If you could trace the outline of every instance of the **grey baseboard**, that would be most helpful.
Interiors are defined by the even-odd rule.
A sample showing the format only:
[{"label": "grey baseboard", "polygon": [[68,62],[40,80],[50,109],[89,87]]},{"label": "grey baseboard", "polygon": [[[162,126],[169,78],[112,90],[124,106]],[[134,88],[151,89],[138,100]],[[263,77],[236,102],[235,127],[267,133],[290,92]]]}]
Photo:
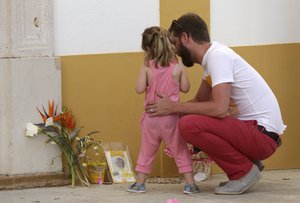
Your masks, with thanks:
[{"label": "grey baseboard", "polygon": [[59,186],[70,185],[71,183],[71,179],[66,176],[65,173],[61,172],[56,172],[58,173],[40,173],[32,174],[12,175],[0,175],[0,190],[17,189],[29,188],[40,187],[50,187]]}]

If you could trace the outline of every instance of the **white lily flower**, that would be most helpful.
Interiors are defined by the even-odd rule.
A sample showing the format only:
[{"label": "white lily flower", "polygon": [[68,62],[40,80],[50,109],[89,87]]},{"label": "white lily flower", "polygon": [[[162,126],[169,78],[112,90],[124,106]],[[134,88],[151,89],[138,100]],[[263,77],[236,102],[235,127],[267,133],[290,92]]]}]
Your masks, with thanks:
[{"label": "white lily flower", "polygon": [[35,137],[33,136],[37,135],[38,131],[39,128],[35,125],[31,123],[27,123],[26,128],[26,130],[25,135],[29,137]]},{"label": "white lily flower", "polygon": [[53,126],[54,125],[53,118],[54,117],[50,117],[46,120],[45,127],[49,126]]}]

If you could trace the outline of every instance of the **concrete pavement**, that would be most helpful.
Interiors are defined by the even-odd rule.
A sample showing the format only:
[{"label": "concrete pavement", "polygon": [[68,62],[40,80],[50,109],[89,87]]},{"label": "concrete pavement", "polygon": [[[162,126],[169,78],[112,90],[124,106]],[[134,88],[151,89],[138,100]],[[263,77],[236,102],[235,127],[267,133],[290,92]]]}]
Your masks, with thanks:
[{"label": "concrete pavement", "polygon": [[300,202],[300,169],[296,169],[292,170],[285,170],[263,171],[262,174],[262,179],[254,186],[244,194],[240,195],[216,195],[212,192],[219,182],[227,180],[225,176],[221,174],[214,175],[207,180],[198,183],[201,189],[201,193],[190,195],[182,194],[184,183],[178,184],[147,184],[147,192],[142,194],[133,194],[126,192],[127,184],[99,185],[94,185],[89,188],[79,186],[72,188],[69,186],[36,188],[16,190],[6,190],[0,191],[0,203],[99,203],[111,203],[136,203],[140,202],[145,203],[165,203],[169,199],[176,199],[181,203],[197,203],[202,202],[215,203],[220,202],[224,203],[229,202],[273,202]]}]

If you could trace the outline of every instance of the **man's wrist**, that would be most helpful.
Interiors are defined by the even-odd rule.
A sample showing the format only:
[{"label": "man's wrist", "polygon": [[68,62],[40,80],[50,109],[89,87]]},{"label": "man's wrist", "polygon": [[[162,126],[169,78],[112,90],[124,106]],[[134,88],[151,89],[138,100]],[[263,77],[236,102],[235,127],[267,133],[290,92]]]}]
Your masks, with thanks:
[{"label": "man's wrist", "polygon": [[176,114],[179,113],[179,108],[180,110],[179,106],[180,108],[180,103],[178,102],[174,102],[172,106],[171,111],[172,114]]}]

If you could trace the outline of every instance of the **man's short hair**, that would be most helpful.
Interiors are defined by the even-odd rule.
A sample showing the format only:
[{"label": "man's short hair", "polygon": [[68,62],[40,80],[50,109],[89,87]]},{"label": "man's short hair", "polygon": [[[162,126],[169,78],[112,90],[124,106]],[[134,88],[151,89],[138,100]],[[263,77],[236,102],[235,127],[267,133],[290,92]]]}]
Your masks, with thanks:
[{"label": "man's short hair", "polygon": [[194,41],[199,43],[206,42],[210,42],[210,38],[207,26],[204,20],[198,15],[194,13],[188,13],[183,15],[179,18],[177,20],[173,20],[169,30],[172,33],[177,37],[181,37],[182,32],[185,32],[191,36]]}]

